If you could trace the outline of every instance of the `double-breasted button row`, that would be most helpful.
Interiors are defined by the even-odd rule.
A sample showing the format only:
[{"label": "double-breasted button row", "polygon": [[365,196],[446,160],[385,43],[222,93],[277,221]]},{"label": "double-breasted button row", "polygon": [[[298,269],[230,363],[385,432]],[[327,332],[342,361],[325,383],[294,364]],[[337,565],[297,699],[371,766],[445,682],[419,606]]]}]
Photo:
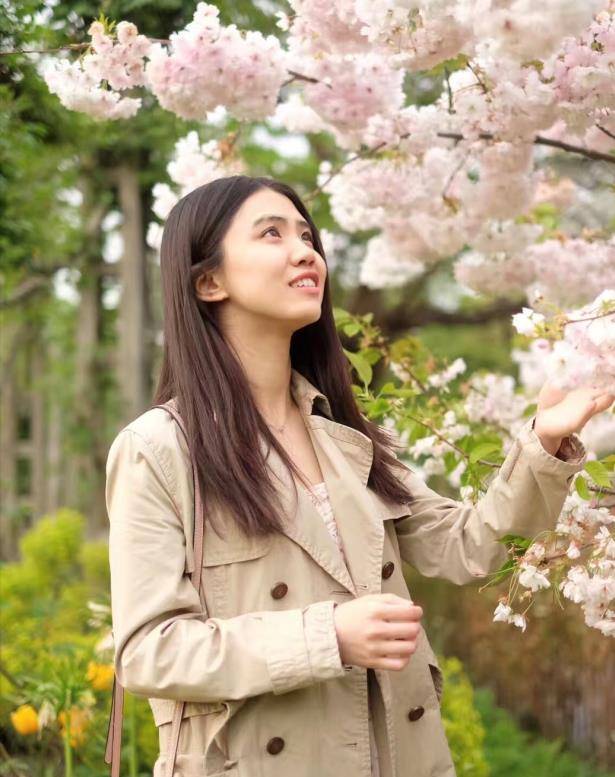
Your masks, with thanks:
[{"label": "double-breasted button row", "polygon": [[279,737],[272,737],[268,742],[266,748],[268,753],[275,755],[279,753],[284,747],[285,743],[283,738]]},{"label": "double-breasted button row", "polygon": [[423,716],[424,712],[424,707],[419,706],[409,710],[408,715],[409,720],[413,722],[419,720]]},{"label": "double-breasted button row", "polygon": [[383,565],[382,570],[382,579],[388,579],[393,573],[395,566],[394,562],[388,561]]},{"label": "double-breasted button row", "polygon": [[277,582],[271,590],[271,596],[275,599],[281,599],[286,595],[288,591],[288,587],[286,583],[282,582]]}]

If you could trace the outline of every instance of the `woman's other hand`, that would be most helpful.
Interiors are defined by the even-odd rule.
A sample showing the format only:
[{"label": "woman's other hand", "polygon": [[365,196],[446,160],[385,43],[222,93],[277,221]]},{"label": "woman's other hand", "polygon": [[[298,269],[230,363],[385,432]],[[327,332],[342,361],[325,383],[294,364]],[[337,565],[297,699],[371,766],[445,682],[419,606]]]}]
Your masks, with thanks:
[{"label": "woman's other hand", "polygon": [[421,628],[420,620],[423,614],[422,608],[392,593],[366,595],[338,605],[334,608],[334,619],[342,663],[377,669],[400,670],[406,666],[411,656],[415,652],[418,635]]}]

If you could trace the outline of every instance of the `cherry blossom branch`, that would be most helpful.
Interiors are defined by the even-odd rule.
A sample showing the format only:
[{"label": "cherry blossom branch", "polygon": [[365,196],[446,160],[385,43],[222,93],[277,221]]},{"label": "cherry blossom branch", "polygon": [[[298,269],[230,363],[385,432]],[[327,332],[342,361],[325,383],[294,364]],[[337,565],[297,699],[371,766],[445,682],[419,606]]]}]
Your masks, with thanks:
[{"label": "cherry blossom branch", "polygon": [[404,363],[403,368],[417,384],[421,391],[425,393],[429,392],[429,387],[419,379],[414,372],[408,367]]},{"label": "cherry blossom branch", "polygon": [[18,49],[6,51],[0,51],[0,56],[6,56],[20,54],[38,54],[55,53],[64,50],[80,50],[84,48],[87,48],[92,44],[88,43],[74,43],[54,48],[46,49]]},{"label": "cherry blossom branch", "polygon": [[[67,44],[59,47],[47,49],[36,49],[32,50],[22,49],[18,49],[6,51],[0,51],[0,56],[4,56],[20,54],[38,54],[55,53],[64,50],[78,50],[91,47],[91,43],[84,42],[78,43]],[[148,38],[150,42],[166,44],[170,44],[172,42],[168,39]]]},{"label": "cherry blossom branch", "polygon": [[[538,135],[535,135],[533,143],[539,145],[544,145],[556,148],[572,153],[576,153],[593,160],[604,161],[615,164],[615,155],[596,151],[567,143],[563,141],[555,140]],[[446,132],[438,132],[436,136],[457,140],[463,140],[464,136],[460,133]],[[492,133],[480,133],[478,137],[481,139],[490,140],[496,139]]]},{"label": "cherry blossom branch", "polygon": [[[548,146],[572,153],[576,153],[590,159],[615,163],[615,155],[592,150],[561,141],[551,139],[538,135],[533,139],[535,144]],[[0,56],[19,54],[42,53],[52,53],[64,50],[80,50],[90,47],[91,43],[74,43],[50,49],[39,49],[35,50],[21,49],[6,51],[0,51]],[[287,70],[291,78],[282,84],[283,87],[296,79],[306,81],[310,83],[321,83],[320,79],[308,76],[293,70]],[[436,136],[456,140],[463,140],[464,136],[460,133],[446,132],[437,132]],[[485,93],[489,93],[487,87],[469,61],[467,66],[477,79],[479,85]],[[149,41],[168,45],[171,41],[167,39],[149,38]],[[480,133],[478,138],[488,140],[495,139],[492,133]],[[452,96],[449,83],[449,112],[451,112],[452,102]],[[373,152],[382,147],[384,143],[369,150]],[[345,164],[359,157],[356,156],[348,160]],[[606,131],[603,127],[597,125],[602,131]],[[321,190],[317,189],[312,197]],[[409,133],[400,137],[409,137]],[[330,84],[325,85],[332,88]],[[329,183],[329,178],[325,183]]]},{"label": "cherry blossom branch", "polygon": [[[567,550],[564,550],[557,553],[550,555],[546,555],[541,559],[537,560],[537,567],[544,566],[548,566],[552,562],[560,558],[567,556]],[[579,552],[583,551],[598,544],[598,541],[592,540],[578,548]]]},{"label": "cherry blossom branch", "polygon": [[[307,76],[296,72],[297,71],[290,70],[286,71],[293,76],[282,84],[282,86],[286,86],[296,80],[302,80],[313,83],[320,83],[319,79],[312,77]],[[325,85],[332,88],[330,84]]]},{"label": "cherry blossom branch", "polygon": [[447,90],[448,108],[448,113],[453,114],[455,113],[453,97],[452,91],[450,83],[450,73],[448,68],[444,67],[445,78]]},{"label": "cherry blossom branch", "polygon": [[[553,140],[536,135],[534,139],[534,144],[555,147],[571,153],[577,153],[593,160],[606,161],[615,164],[615,155],[594,151],[560,141]],[[366,148],[350,157],[340,164],[328,177],[325,181],[314,189],[307,197],[310,201],[336,176],[337,176],[346,165],[358,159],[374,153],[386,146],[388,142],[384,141],[375,146]],[[443,132],[437,132],[436,136],[460,141],[465,139],[461,133]],[[495,136],[491,133],[480,133],[478,137],[484,140],[496,140]],[[402,139],[410,137],[411,133],[405,133],[399,136]]]},{"label": "cherry blossom branch", "polygon": [[309,203],[315,198],[334,177],[338,175],[345,166],[354,161],[377,151],[384,146],[386,146],[386,141],[384,141],[372,148],[366,148],[363,150],[358,152],[341,163],[334,172],[306,196],[305,198]]},{"label": "cherry blossom branch", "polygon": [[615,313],[615,308],[599,314],[590,317],[577,319],[569,319],[565,322],[565,326],[571,323],[577,323],[594,320],[604,317],[612,315]]},{"label": "cherry blossom branch", "polygon": [[588,485],[587,487],[590,491],[602,494],[615,495],[615,489],[607,487],[602,486],[598,486]]},{"label": "cherry blossom branch", "polygon": [[[567,556],[567,551],[565,550],[558,553],[544,557],[536,561],[536,568],[546,566],[551,562],[563,557]],[[510,559],[519,563],[523,560],[525,553],[515,554],[515,547],[508,547],[508,554]],[[579,553],[597,544],[597,541],[593,540],[579,547]],[[497,570],[484,575],[485,578],[494,578],[501,574],[501,570]],[[518,586],[518,577],[513,581],[517,583],[514,595],[511,592],[511,586],[509,589],[508,599],[514,598]],[[479,588],[479,592],[492,585],[492,581],[490,580]],[[510,570],[513,575],[518,568],[518,566]],[[525,552],[531,551],[531,544]]]},{"label": "cherry blossom branch", "polygon": [[[497,421],[491,420],[490,419],[489,424],[497,429],[501,433],[505,434],[506,436],[510,436],[510,431]],[[488,395],[477,387],[473,385],[469,385],[469,390],[473,391],[481,396],[486,399]]]},{"label": "cherry blossom branch", "polygon": [[467,66],[477,80],[478,84],[481,88],[484,93],[487,94],[488,90],[487,86],[478,74],[470,62],[467,62]]},{"label": "cherry blossom branch", "polygon": [[[404,412],[404,417],[409,418],[417,423],[418,423],[430,430],[436,437],[459,453],[464,459],[469,460],[471,455],[469,454],[454,443],[445,438],[440,432],[427,422],[414,416]],[[501,467],[501,465],[484,459],[478,459],[476,463],[480,463],[493,468],[497,469]]]},{"label": "cherry blossom branch", "polygon": [[448,197],[447,192],[451,185],[455,177],[467,160],[470,153],[469,149],[462,157],[454,168],[449,177],[445,185],[441,194],[442,198],[445,202],[450,203],[450,199]]},{"label": "cherry blossom branch", "polygon": [[597,123],[596,122],[596,127],[610,138],[615,139],[615,133],[610,132],[610,131],[601,125]]}]

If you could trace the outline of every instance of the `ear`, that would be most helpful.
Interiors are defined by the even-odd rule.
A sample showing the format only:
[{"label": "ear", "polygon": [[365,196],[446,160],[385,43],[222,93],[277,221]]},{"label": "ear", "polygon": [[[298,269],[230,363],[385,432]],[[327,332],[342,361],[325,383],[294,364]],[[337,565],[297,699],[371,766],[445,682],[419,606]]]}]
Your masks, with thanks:
[{"label": "ear", "polygon": [[220,301],[227,298],[228,294],[218,277],[217,273],[204,273],[195,281],[195,287],[197,298],[207,302]]}]

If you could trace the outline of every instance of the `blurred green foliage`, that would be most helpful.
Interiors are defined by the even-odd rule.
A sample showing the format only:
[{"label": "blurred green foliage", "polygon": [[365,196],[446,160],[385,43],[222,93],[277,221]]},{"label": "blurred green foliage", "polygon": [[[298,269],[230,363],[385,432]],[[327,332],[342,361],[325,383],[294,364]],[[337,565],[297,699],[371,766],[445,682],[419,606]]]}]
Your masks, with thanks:
[{"label": "blurred green foliage", "polygon": [[460,777],[464,775],[471,777],[489,777],[489,769],[485,756],[483,744],[485,737],[485,730],[479,714],[474,705],[474,691],[460,660],[454,657],[438,658],[444,674],[444,691],[441,703],[441,709],[444,727],[457,773]]},{"label": "blurred green foliage", "polygon": [[486,734],[484,744],[485,754],[490,767],[490,777],[552,777],[615,777],[615,773],[602,771],[571,753],[565,751],[562,739],[550,740],[533,736],[519,728],[514,719],[506,710],[495,706],[493,692],[489,689],[477,689],[474,697]]},{"label": "blurred green foliage", "polygon": [[[108,546],[106,542],[84,542],[85,517],[72,509],[61,509],[41,518],[34,527],[23,535],[20,542],[20,560],[3,565],[0,571],[2,579],[0,610],[2,653],[0,667],[0,726],[7,751],[14,757],[3,765],[9,770],[21,765],[27,774],[52,776],[63,774],[63,745],[57,720],[42,730],[41,736],[18,734],[9,716],[19,705],[30,704],[40,713],[42,703],[48,699],[57,710],[74,702],[90,714],[83,742],[76,747],[74,777],[108,777],[108,768],[103,759],[111,700],[110,689],[92,687],[87,678],[88,663],[111,664],[112,650],[98,645],[110,631]],[[137,752],[137,774],[149,774],[158,751],[158,737],[147,700],[126,694],[126,732],[134,725],[134,738],[127,732],[123,743],[128,758],[132,746]],[[98,605],[97,612],[90,610],[89,601]]]}]

